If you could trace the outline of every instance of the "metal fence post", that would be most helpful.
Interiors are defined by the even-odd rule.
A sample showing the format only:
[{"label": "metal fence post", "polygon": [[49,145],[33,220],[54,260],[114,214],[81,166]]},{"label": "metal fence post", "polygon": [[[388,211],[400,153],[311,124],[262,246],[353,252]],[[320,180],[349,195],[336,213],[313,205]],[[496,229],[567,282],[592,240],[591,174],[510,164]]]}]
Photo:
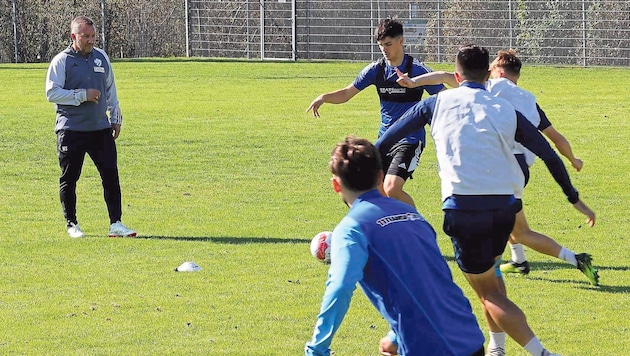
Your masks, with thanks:
[{"label": "metal fence post", "polygon": [[583,0],[582,3],[582,38],[583,60],[583,67],[587,67],[587,32],[586,11],[586,7],[585,0]]},{"label": "metal fence post", "polygon": [[264,61],[265,55],[264,43],[265,31],[265,23],[264,4],[264,0],[260,0],[260,59]]},{"label": "metal fence post", "polygon": [[297,19],[296,4],[296,0],[292,0],[292,15],[291,13],[292,21],[292,59],[294,62],[297,58]]},{"label": "metal fence post", "polygon": [[250,4],[250,0],[246,0],[246,57],[247,59],[251,59],[250,43],[251,37],[250,32],[251,20],[250,22],[251,15]]},{"label": "metal fence post", "polygon": [[441,0],[437,0],[437,13],[436,15],[437,19],[436,23],[437,23],[437,53],[437,62],[440,63],[442,62],[441,55],[441,8],[440,3],[441,5]]},{"label": "metal fence post", "polygon": [[309,0],[306,0],[306,51],[306,55],[307,59],[311,60],[310,49],[310,44],[311,40],[310,35],[311,31],[310,24],[311,20],[310,11],[310,4]]},{"label": "metal fence post", "polygon": [[106,32],[106,0],[101,0],[101,28],[102,44],[102,48],[107,54],[108,52],[108,46]]},{"label": "metal fence post", "polygon": [[184,0],[185,22],[185,40],[186,42],[185,47],[186,53],[186,57],[190,57],[190,42],[189,21],[189,17],[188,0]]},{"label": "metal fence post", "polygon": [[[370,28],[372,29],[376,27],[374,19],[374,9],[373,0],[370,0]],[[373,62],[375,59],[375,50],[374,46],[370,41],[370,45],[371,59]]]},{"label": "metal fence post", "polygon": [[17,22],[16,1],[17,0],[12,0],[12,10],[13,24],[14,44],[14,55],[15,63],[18,63],[18,43]]},{"label": "metal fence post", "polygon": [[513,32],[514,26],[512,0],[509,0],[509,4],[508,8],[509,14],[508,13],[509,19],[509,39],[510,47],[508,48],[514,48],[514,37]]}]

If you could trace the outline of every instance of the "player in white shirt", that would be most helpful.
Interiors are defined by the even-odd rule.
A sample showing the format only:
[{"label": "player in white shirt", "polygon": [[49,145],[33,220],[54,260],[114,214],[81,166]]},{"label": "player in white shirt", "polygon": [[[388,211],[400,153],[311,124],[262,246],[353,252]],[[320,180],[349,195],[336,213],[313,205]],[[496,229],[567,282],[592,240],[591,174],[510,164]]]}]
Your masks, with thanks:
[{"label": "player in white shirt", "polygon": [[[474,44],[460,47],[456,59],[456,79],[459,85],[456,89],[444,91],[419,102],[411,108],[379,138],[375,145],[383,156],[403,136],[430,124],[441,178],[444,217],[443,230],[451,239],[457,264],[480,299],[489,330],[499,335],[506,333],[533,356],[545,356],[550,355],[528,325],[525,315],[507,296],[499,266],[505,247],[515,223],[516,213],[522,209],[520,199],[525,179],[513,152],[516,142],[522,144],[541,158],[571,204],[594,224],[595,215],[579,198],[578,192],[572,185],[562,161],[536,128],[505,99],[492,96],[484,87],[489,75],[489,59],[487,50]],[[491,355],[504,355],[504,348],[496,347],[500,343],[491,341],[488,348]]]},{"label": "player in white shirt", "polygon": [[[495,96],[506,99],[549,139],[553,142],[557,150],[570,161],[572,166],[579,172],[583,166],[583,161],[573,155],[571,146],[564,136],[556,130],[536,102],[535,95],[517,86],[522,63],[513,49],[506,51],[500,51],[490,66],[492,78],[486,84],[487,90]],[[592,285],[599,285],[599,277],[597,269],[593,268],[591,255],[587,253],[576,253],[562,246],[550,237],[530,229],[522,209],[517,214],[515,226],[510,237],[511,261],[501,265],[501,271],[505,273],[515,273],[528,274],[530,270],[525,254],[523,244],[539,252],[568,262],[584,273]],[[399,73],[399,84],[403,86],[414,87],[418,85],[432,85],[438,83],[445,83],[454,88],[458,85],[452,72],[437,71],[412,78],[403,73]],[[529,168],[534,163],[535,155],[518,143],[514,152],[526,178],[525,185],[529,178]],[[592,227],[595,221],[589,218],[588,223]]]},{"label": "player in white shirt", "polygon": [[[559,152],[567,158],[578,172],[582,169],[583,162],[574,156],[570,145],[566,138],[553,127],[540,107],[536,104],[536,100],[533,94],[517,86],[522,63],[513,49],[506,51],[500,51],[490,66],[492,79],[487,82],[487,90],[493,95],[507,99],[536,126],[554,143]],[[577,254],[559,244],[551,238],[530,229],[527,223],[523,209],[517,215],[516,223],[509,242],[512,254],[511,261],[501,265],[501,271],[507,273],[529,273],[529,267],[522,244],[542,253],[561,259],[573,265],[586,275],[592,285],[599,285],[598,271],[592,266],[590,254],[584,253]],[[515,153],[524,155],[526,166],[522,167],[527,177],[529,168],[534,162],[535,156],[529,151],[522,147],[518,147]]]}]

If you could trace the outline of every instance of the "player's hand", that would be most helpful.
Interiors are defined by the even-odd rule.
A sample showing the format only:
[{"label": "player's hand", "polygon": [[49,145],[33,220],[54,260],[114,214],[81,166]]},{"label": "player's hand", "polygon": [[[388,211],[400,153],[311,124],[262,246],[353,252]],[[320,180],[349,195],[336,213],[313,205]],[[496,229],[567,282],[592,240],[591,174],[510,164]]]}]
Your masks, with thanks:
[{"label": "player's hand", "polygon": [[575,160],[571,162],[572,166],[576,169],[577,172],[580,172],[583,166],[583,161],[581,159],[577,158]]},{"label": "player's hand", "polygon": [[121,129],[121,128],[120,124],[111,124],[111,125],[113,132],[113,137],[115,141],[118,137],[119,137]]},{"label": "player's hand", "polygon": [[573,203],[574,209],[575,208],[582,213],[587,216],[586,224],[587,223],[592,228],[595,224],[595,213],[580,200],[577,200],[579,201],[574,204]]},{"label": "player's hand", "polygon": [[412,88],[416,87],[416,82],[408,76],[408,73],[402,73],[398,68],[394,68],[398,76],[397,82],[400,86],[410,88]]},{"label": "player's hand", "polygon": [[379,345],[379,351],[381,355],[388,356],[398,355],[397,350],[397,345],[392,342],[388,336],[385,336],[380,340]]},{"label": "player's hand", "polygon": [[305,112],[312,110],[313,114],[314,117],[319,118],[320,116],[318,110],[320,106],[324,103],[323,95],[321,95],[314,99],[306,110]]},{"label": "player's hand", "polygon": [[87,89],[86,92],[86,100],[92,102],[98,103],[98,100],[99,102],[101,96],[101,92],[99,90],[95,89]]}]

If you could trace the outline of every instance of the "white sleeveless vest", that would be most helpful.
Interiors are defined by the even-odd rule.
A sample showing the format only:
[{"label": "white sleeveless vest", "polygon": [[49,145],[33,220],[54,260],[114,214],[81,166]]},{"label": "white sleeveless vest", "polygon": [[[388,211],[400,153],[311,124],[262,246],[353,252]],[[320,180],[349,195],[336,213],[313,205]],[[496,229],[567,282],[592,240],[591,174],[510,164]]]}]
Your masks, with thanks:
[{"label": "white sleeveless vest", "polygon": [[431,133],[435,144],[442,186],[442,200],[454,194],[463,195],[514,195],[521,198],[524,182],[524,176],[513,154],[515,144],[516,118],[514,107],[504,99],[494,97],[485,90],[463,86],[455,89],[444,91],[438,94],[431,124]]},{"label": "white sleeveless vest", "polygon": [[[519,87],[507,78],[500,78],[498,79],[491,79],[486,84],[487,91],[494,96],[502,98],[510,102],[516,110],[520,112],[536,127],[538,127],[541,121],[540,116],[536,107],[536,99],[533,94]],[[536,155],[517,142],[515,148],[514,154],[524,154],[527,165],[532,166],[535,160]]]}]

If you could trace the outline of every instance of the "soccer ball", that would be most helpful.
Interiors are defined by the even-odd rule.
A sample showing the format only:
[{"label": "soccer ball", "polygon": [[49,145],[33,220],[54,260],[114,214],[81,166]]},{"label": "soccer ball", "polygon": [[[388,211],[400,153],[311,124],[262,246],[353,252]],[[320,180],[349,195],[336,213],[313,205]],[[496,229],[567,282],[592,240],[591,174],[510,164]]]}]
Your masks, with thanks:
[{"label": "soccer ball", "polygon": [[332,232],[328,231],[324,231],[319,233],[314,236],[311,242],[310,248],[312,256],[321,262],[326,264],[330,264],[330,252],[331,240]]}]

